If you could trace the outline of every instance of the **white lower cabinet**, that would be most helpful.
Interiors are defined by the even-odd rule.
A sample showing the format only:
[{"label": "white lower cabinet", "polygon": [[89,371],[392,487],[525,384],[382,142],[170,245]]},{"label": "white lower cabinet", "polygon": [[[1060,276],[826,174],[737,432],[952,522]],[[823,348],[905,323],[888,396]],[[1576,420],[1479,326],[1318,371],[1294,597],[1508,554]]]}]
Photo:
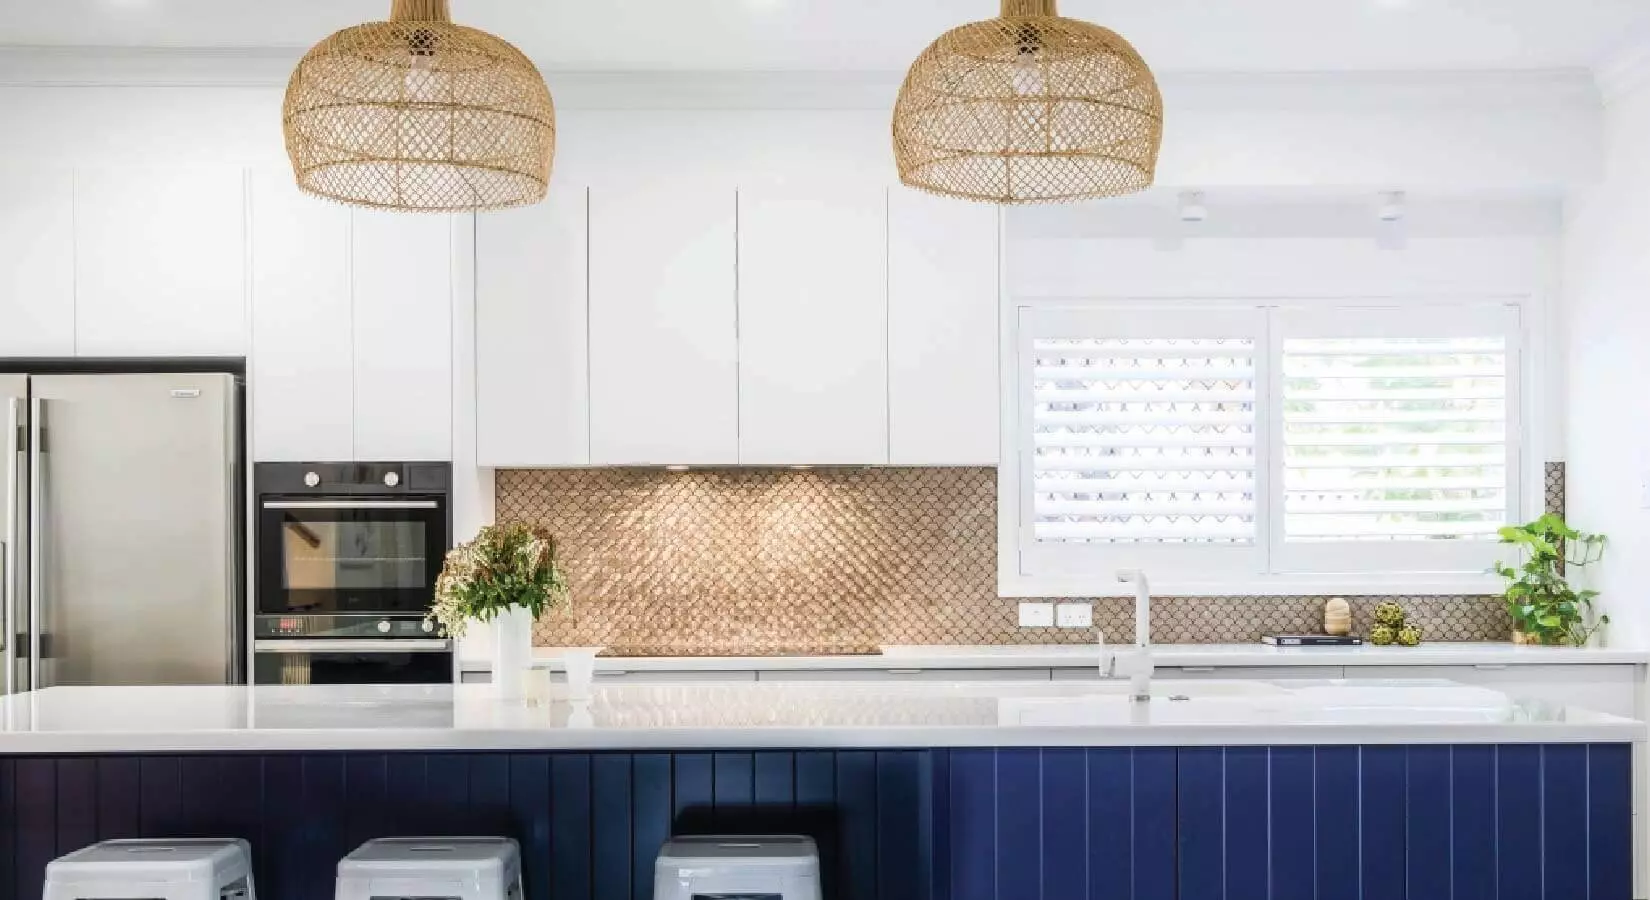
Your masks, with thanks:
[{"label": "white lower cabinet", "polygon": [[[594,682],[599,686],[609,684],[643,684],[650,683],[673,684],[754,682],[758,680],[756,672],[748,670],[728,671],[597,671]],[[564,680],[561,673],[554,673],[551,677],[556,681]]]},{"label": "white lower cabinet", "polygon": [[862,682],[873,681],[951,682],[1006,681],[1048,681],[1050,677],[1049,669],[1034,668],[953,669],[945,668],[925,669],[892,667],[887,669],[797,670],[761,670],[758,680],[766,682],[819,682],[842,681]]},{"label": "white lower cabinet", "polygon": [[[1165,680],[1252,680],[1275,681],[1334,680],[1344,677],[1342,667],[1326,666],[1288,666],[1266,667],[1218,666],[1157,666],[1153,677]],[[1080,668],[1060,668],[1053,671],[1053,680],[1095,680],[1100,677],[1097,665]]]},{"label": "white lower cabinet", "polygon": [[1348,668],[1348,677],[1370,679],[1445,679],[1494,689],[1514,697],[1539,700],[1637,719],[1637,667],[1632,665],[1585,665],[1372,666]]}]

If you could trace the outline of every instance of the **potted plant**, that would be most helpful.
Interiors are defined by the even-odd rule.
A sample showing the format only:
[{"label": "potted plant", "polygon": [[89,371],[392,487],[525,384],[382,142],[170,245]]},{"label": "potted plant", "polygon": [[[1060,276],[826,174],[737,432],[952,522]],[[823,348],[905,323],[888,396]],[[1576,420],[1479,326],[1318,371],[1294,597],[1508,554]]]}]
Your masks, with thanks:
[{"label": "potted plant", "polygon": [[1565,577],[1566,567],[1585,568],[1601,559],[1606,542],[1606,536],[1583,533],[1568,526],[1561,516],[1549,513],[1529,523],[1499,529],[1501,542],[1519,547],[1526,554],[1523,564],[1517,568],[1498,562],[1494,570],[1509,582],[1505,597],[1514,625],[1514,643],[1585,646],[1600,627],[1609,623],[1608,616],[1594,616],[1593,603],[1598,591],[1573,589]]},{"label": "potted plant", "polygon": [[546,529],[526,524],[507,524],[484,527],[474,540],[456,547],[448,553],[436,586],[436,600],[429,617],[453,637],[463,637],[472,621],[491,622],[494,641],[493,680],[501,696],[520,697],[523,674],[531,662],[532,624],[546,612],[567,602],[567,583],[557,564],[555,541]]}]

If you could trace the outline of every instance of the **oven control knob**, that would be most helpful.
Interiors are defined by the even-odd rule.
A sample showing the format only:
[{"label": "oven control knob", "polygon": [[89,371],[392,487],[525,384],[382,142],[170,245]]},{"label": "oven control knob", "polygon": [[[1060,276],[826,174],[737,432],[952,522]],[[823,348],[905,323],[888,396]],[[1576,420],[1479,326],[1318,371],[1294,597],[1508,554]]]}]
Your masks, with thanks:
[{"label": "oven control knob", "polygon": [[401,480],[400,475],[395,472],[387,472],[383,478],[383,483],[388,487],[392,488],[398,486]]},{"label": "oven control knob", "polygon": [[424,633],[432,633],[434,630],[434,623],[426,619],[421,624],[421,628]]},{"label": "oven control knob", "polygon": [[393,625],[387,620],[379,622],[376,627],[380,633],[387,633],[391,632]]},{"label": "oven control knob", "polygon": [[305,485],[312,488],[318,486],[321,480],[320,476],[317,472],[312,471],[305,473],[303,480]]}]

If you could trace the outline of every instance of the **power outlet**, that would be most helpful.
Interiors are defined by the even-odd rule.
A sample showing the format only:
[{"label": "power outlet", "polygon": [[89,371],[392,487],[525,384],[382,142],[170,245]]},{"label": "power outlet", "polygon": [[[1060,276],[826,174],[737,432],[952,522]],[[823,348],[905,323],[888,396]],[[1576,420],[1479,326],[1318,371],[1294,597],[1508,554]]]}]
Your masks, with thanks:
[{"label": "power outlet", "polygon": [[1055,604],[1044,602],[1020,602],[1019,607],[1019,627],[1053,627],[1055,623]]},{"label": "power outlet", "polygon": [[1063,603],[1058,605],[1056,609],[1056,623],[1059,628],[1087,628],[1093,626],[1093,604],[1085,602],[1077,603]]}]

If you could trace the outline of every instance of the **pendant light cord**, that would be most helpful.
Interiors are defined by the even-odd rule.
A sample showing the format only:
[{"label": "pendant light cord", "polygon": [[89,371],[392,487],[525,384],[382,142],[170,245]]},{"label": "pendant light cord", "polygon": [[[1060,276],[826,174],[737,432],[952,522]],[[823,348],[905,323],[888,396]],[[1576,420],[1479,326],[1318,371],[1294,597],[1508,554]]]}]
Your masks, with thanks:
[{"label": "pendant light cord", "polygon": [[438,22],[451,22],[448,0],[393,0],[390,20],[398,22],[415,21]]},{"label": "pendant light cord", "polygon": [[1001,17],[1014,17],[1045,16],[1052,17],[1058,15],[1056,8],[1056,0],[1002,0],[1001,7]]}]

